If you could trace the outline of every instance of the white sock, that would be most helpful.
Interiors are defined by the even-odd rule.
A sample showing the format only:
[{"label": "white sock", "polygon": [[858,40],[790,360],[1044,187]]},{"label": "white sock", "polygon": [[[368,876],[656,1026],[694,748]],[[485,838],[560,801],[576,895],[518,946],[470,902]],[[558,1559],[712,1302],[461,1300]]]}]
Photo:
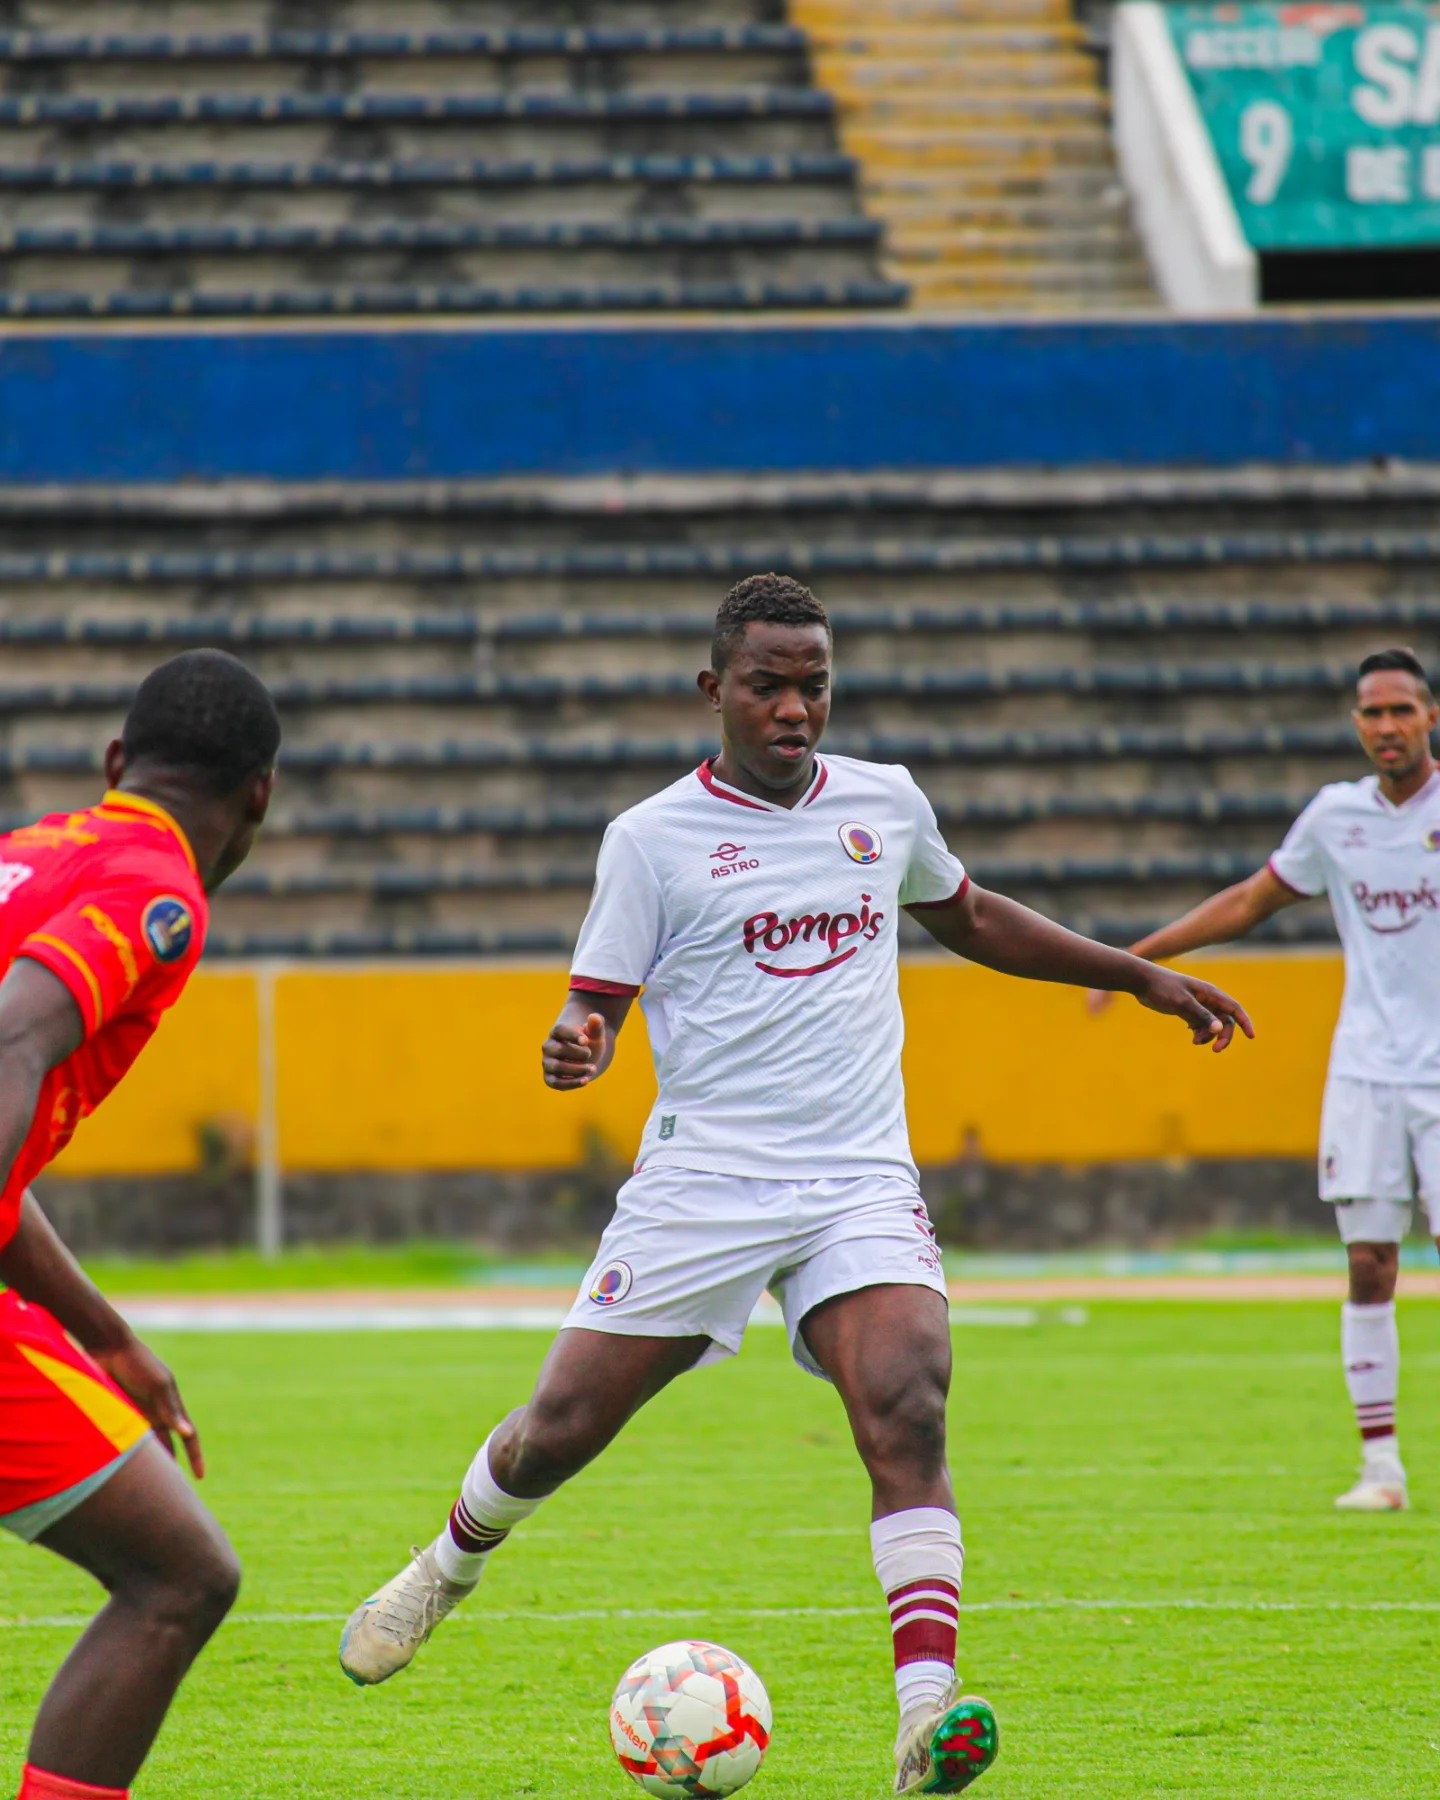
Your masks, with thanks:
[{"label": "white sock", "polygon": [[940,1704],[954,1681],[959,1597],[963,1573],[963,1549],[959,1520],[944,1508],[914,1508],[891,1514],[871,1523],[872,1553],[876,1572],[890,1605],[897,1695],[902,1716],[919,1704]]},{"label": "white sock", "polygon": [[1396,1432],[1396,1401],[1398,1388],[1399,1346],[1394,1302],[1364,1305],[1346,1301],[1342,1307],[1342,1349],[1347,1385],[1363,1442],[1365,1466],[1395,1472],[1401,1469]]},{"label": "white sock", "polygon": [[433,1543],[432,1552],[442,1575],[453,1583],[470,1586],[477,1582],[489,1555],[504,1541],[514,1526],[530,1516],[543,1501],[508,1495],[497,1485],[489,1469],[489,1437],[472,1461],[446,1527]]}]

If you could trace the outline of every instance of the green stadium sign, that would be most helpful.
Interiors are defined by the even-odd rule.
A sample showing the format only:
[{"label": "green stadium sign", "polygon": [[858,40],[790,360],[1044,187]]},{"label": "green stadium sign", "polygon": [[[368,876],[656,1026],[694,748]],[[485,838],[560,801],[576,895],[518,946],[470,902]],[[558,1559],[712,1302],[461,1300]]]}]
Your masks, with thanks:
[{"label": "green stadium sign", "polygon": [[1166,9],[1180,57],[1197,97],[1246,236],[1257,250],[1385,248],[1440,242],[1440,4],[1181,4]]}]

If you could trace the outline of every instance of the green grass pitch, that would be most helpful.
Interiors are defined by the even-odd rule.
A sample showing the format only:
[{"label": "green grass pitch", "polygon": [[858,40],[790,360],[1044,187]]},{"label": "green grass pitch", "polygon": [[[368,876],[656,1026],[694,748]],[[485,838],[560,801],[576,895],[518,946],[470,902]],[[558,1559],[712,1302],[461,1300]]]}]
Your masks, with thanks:
[{"label": "green grass pitch", "polygon": [[[335,1660],[339,1620],[438,1525],[476,1441],[524,1392],[547,1339],[535,1333],[178,1337],[163,1341],[204,1434],[213,1470],[207,1495],[241,1550],[248,1575],[238,1608],[186,1687],[138,1790],[142,1800],[467,1799],[616,1797],[635,1791],[611,1759],[604,1716],[611,1685],[634,1654],[673,1635],[711,1635],[754,1662],[771,1689],[777,1729],[754,1800],[857,1800],[889,1791],[893,1701],[885,1618],[868,1558],[867,1494],[833,1393],[791,1367],[780,1331],[755,1330],[740,1361],[687,1377],[637,1419],[627,1436],[497,1555],[479,1593],[390,1686],[362,1693],[343,1681]],[[1337,1353],[1337,1307],[1309,1305],[1096,1306],[1084,1326],[958,1327],[951,1452],[969,1551],[960,1651],[967,1681],[997,1704],[1004,1735],[1000,1762],[973,1792],[998,1800],[1107,1800],[1176,1795],[1192,1800],[1418,1800],[1435,1793],[1440,1731],[1432,1690],[1440,1616],[1433,1547],[1440,1496],[1440,1309],[1420,1302],[1403,1309],[1402,1425],[1417,1508],[1407,1517],[1339,1518],[1329,1504],[1355,1467]],[[54,1559],[7,1540],[0,1552],[5,1655],[0,1660],[0,1792],[13,1792],[30,1715],[94,1590]]]}]

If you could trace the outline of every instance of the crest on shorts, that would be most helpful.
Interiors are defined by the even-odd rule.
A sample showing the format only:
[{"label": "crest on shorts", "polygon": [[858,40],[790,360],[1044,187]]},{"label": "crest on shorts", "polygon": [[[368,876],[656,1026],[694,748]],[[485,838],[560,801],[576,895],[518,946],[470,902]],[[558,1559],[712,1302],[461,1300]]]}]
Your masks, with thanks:
[{"label": "crest on shorts", "polygon": [[191,911],[182,900],[174,896],[162,896],[150,902],[143,915],[142,930],[148,945],[158,961],[167,964],[180,960],[189,948],[193,935],[194,923]]},{"label": "crest on shorts", "polygon": [[606,1266],[599,1274],[589,1290],[589,1298],[596,1305],[606,1307],[613,1305],[624,1299],[633,1286],[633,1273],[625,1261],[616,1261]]},{"label": "crest on shorts", "polygon": [[863,867],[877,862],[882,854],[883,846],[879,833],[867,825],[856,822],[848,822],[839,826],[839,837],[843,848],[851,859]]}]

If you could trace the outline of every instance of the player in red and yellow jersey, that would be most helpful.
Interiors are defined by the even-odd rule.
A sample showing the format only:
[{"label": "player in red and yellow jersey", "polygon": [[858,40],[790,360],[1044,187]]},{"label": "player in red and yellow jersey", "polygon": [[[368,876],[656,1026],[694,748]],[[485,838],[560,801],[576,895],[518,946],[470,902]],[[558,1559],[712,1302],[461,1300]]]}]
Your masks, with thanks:
[{"label": "player in red and yellow jersey", "polygon": [[104,762],[111,792],[85,812],[53,815],[0,839],[0,1275],[9,1290],[0,1296],[0,1524],[87,1569],[110,1595],[51,1683],[33,1730],[19,1800],[122,1800],[153,1741],[181,1679],[230,1606],[240,1579],[234,1551],[175,1466],[172,1441],[179,1436],[196,1476],[204,1473],[200,1445],[171,1375],[78,1268],[29,1192],[29,1184],[124,1076],[188,981],[203,946],[209,894],[244,860],[269,802],[280,729],[268,692],[240,662],[218,651],[190,651],[148,676]]}]

